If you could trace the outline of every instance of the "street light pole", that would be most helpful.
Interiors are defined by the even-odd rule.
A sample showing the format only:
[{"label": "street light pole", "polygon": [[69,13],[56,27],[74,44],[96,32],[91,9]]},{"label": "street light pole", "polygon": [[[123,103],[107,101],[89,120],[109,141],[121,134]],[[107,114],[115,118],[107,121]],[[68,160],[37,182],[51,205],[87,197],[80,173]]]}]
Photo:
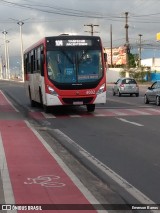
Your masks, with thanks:
[{"label": "street light pole", "polygon": [[22,32],[22,27],[24,24],[24,22],[20,21],[17,22],[17,23],[20,27],[20,35],[21,49],[21,62],[22,76],[22,80],[24,83],[24,66],[23,53],[23,45]]},{"label": "street light pole", "polygon": [[8,32],[4,30],[2,33],[4,36],[4,41],[5,55],[5,73],[4,78],[7,78],[8,68],[8,62],[7,57],[8,59],[7,54],[7,49],[6,40],[6,36]]},{"label": "street light pole", "polygon": [[142,43],[142,38],[141,40],[142,34],[139,34],[139,67],[141,70],[141,57]]},{"label": "street light pole", "polygon": [[7,66],[8,70],[7,75],[7,79],[10,79],[10,66],[9,53],[9,40],[6,40],[6,44],[7,58],[7,64],[8,68]]}]

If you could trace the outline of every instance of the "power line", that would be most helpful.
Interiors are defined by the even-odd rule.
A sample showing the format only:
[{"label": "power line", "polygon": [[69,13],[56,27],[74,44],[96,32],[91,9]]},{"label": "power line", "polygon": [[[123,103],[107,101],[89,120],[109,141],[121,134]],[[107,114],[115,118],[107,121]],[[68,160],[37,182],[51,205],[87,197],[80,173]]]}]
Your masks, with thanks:
[{"label": "power line", "polygon": [[[0,0],[0,2],[6,3],[6,4],[22,8],[30,9],[40,11],[46,13],[61,15],[67,16],[84,17],[93,18],[106,19],[114,21],[123,21],[124,17],[113,14],[103,15],[105,14],[94,12],[74,9],[67,8],[54,6],[41,4],[21,4],[13,2],[6,0]],[[152,13],[150,14],[146,13],[148,14],[138,15],[133,15],[130,17],[131,19],[143,17],[147,17],[147,18],[151,16],[160,15],[160,13]],[[138,20],[139,23],[145,23],[145,21]],[[156,23],[160,23],[158,22],[153,22]],[[148,23],[147,21],[146,23]]]}]

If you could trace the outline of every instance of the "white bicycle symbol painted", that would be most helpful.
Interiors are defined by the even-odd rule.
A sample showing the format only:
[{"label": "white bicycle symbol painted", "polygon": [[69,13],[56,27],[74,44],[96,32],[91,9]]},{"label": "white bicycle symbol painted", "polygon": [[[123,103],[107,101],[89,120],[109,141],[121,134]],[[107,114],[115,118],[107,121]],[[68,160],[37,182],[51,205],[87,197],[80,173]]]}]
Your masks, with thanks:
[{"label": "white bicycle symbol painted", "polygon": [[66,184],[58,182],[58,181],[60,178],[59,176],[51,175],[41,175],[43,176],[39,176],[35,178],[27,178],[28,181],[23,183],[26,184],[38,184],[44,187],[64,187]]}]

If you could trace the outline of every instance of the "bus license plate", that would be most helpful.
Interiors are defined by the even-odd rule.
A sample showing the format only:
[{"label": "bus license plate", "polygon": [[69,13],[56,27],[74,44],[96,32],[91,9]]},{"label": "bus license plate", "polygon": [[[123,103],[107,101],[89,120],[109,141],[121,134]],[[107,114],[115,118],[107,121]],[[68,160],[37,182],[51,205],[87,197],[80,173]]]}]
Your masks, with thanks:
[{"label": "bus license plate", "polygon": [[72,103],[74,104],[72,105],[83,105],[83,102],[81,101],[77,101]]},{"label": "bus license plate", "polygon": [[127,90],[128,88],[129,90],[132,89],[132,86],[127,86]]}]

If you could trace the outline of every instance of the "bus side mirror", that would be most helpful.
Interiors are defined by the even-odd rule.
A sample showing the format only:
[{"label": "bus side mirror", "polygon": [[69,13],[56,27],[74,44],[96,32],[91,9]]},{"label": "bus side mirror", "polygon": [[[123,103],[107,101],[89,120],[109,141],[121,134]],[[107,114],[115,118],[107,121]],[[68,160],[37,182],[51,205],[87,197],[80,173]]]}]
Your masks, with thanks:
[{"label": "bus side mirror", "polygon": [[106,64],[107,61],[107,53],[104,53],[104,58]]}]

